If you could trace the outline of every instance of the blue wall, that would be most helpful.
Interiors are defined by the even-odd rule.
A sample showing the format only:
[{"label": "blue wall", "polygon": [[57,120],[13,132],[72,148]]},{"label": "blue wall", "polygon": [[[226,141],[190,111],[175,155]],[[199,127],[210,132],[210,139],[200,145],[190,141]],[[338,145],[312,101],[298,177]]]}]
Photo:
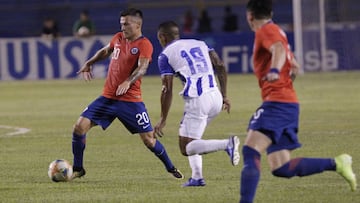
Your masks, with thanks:
[{"label": "blue wall", "polygon": [[[89,58],[99,49],[106,45],[113,36],[110,35],[92,37],[88,39],[78,39],[71,37],[64,37],[58,40],[47,40],[40,38],[0,38],[0,80],[53,79],[66,79],[79,77],[76,73],[88,58]],[[305,71],[326,71],[349,70],[360,70],[360,59],[358,55],[360,48],[354,41],[360,41],[359,29],[341,30],[334,30],[330,31],[328,36],[329,46],[327,47],[326,66],[322,68],[321,63],[320,51],[314,42],[309,41],[303,54],[304,58],[304,65],[303,67]],[[229,34],[193,35],[188,37],[202,39],[215,49],[223,60],[227,68],[229,73],[248,73],[252,72],[252,63],[251,59],[254,33],[250,32],[241,32],[243,33]],[[153,61],[148,70],[149,75],[159,74],[157,66],[157,57],[162,50],[157,40],[155,35],[149,35],[148,38],[152,41],[154,48]],[[105,77],[107,71],[109,60],[105,60],[95,65],[93,70],[96,77]],[[304,33],[304,37],[311,38],[319,33],[311,31]],[[293,48],[293,33],[288,33],[288,40]],[[339,41],[339,35],[341,38],[341,43],[329,43]]]}]

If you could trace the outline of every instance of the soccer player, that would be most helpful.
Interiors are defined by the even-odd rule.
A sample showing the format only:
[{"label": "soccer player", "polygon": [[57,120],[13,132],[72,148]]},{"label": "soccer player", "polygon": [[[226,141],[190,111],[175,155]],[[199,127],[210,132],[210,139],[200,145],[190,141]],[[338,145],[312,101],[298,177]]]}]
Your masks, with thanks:
[{"label": "soccer player", "polygon": [[291,151],[301,147],[297,137],[299,116],[299,103],[293,86],[293,82],[300,66],[295,60],[293,54],[289,49],[289,45],[285,33],[271,20],[272,16],[272,4],[271,0],[250,0],[247,4],[247,20],[250,27],[255,33],[254,52],[253,58],[254,66],[254,71],[260,87],[263,103],[255,112],[250,120],[246,139],[242,149],[243,160],[244,164],[241,174],[240,203],[248,203],[253,202],[260,176],[260,163],[261,153],[266,151],[269,165],[273,175],[278,177],[289,178],[296,176],[306,176],[323,172],[324,171],[335,171],[339,174],[349,183],[351,190],[356,190],[356,179],[352,169],[352,157],[344,153],[334,158],[309,158],[303,157],[291,158]]},{"label": "soccer player", "polygon": [[[167,21],[159,25],[157,34],[159,42],[164,49],[158,58],[158,64],[162,80],[161,103],[161,119],[155,127],[155,133],[160,136],[164,135],[162,130],[165,126],[172,100],[173,77],[176,76],[183,82],[184,87],[181,94],[185,102],[184,114],[180,124],[179,135],[179,144],[181,153],[185,156],[188,156],[189,163],[192,170],[192,176],[187,182],[183,184],[183,187],[194,186],[205,186],[205,182],[202,173],[202,154],[223,150],[227,152],[233,165],[237,165],[240,158],[238,150],[239,140],[237,136],[232,136],[228,139],[218,140],[203,140],[202,137],[206,127],[210,121],[224,109],[230,112],[230,102],[226,94],[227,77],[224,65],[215,51],[207,46],[205,42],[193,39],[180,39],[178,25],[172,21]],[[217,85],[214,70],[215,68],[220,85],[220,91]]]},{"label": "soccer player", "polygon": [[121,32],[116,33],[112,38],[109,44],[101,49],[85,63],[78,73],[82,73],[85,80],[88,81],[92,79],[91,67],[95,63],[108,57],[112,54],[107,76],[102,95],[93,101],[83,112],[74,126],[73,133],[72,146],[74,158],[73,168],[74,172],[74,178],[78,178],[85,175],[85,171],[83,167],[83,157],[86,141],[86,133],[94,126],[99,125],[105,130],[112,122],[116,118],[120,120],[128,131],[134,134],[139,133],[142,141],[162,162],[165,166],[167,171],[172,174],[175,178],[183,179],[183,175],[173,164],[169,158],[165,149],[161,143],[156,139],[146,108],[142,100],[140,86],[142,77],[145,73],[152,58],[153,47],[150,41],[142,35],[142,26],[143,18],[142,11],[132,8],[122,11],[120,16]]}]

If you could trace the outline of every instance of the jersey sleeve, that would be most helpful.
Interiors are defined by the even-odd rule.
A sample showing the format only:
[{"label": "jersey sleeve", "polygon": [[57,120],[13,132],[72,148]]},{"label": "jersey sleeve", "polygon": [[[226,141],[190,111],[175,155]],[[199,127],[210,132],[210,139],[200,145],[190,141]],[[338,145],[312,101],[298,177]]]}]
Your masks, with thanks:
[{"label": "jersey sleeve", "polygon": [[143,41],[140,45],[139,43],[139,47],[140,53],[139,58],[146,58],[150,59],[150,63],[152,61],[153,47],[150,41],[146,39],[147,40],[143,40]]},{"label": "jersey sleeve", "polygon": [[283,41],[283,37],[281,35],[280,31],[277,27],[273,26],[269,25],[271,26],[265,26],[259,34],[259,39],[260,37],[262,46],[269,50],[271,46],[275,43],[279,41],[281,42]]},{"label": "jersey sleeve", "polygon": [[169,63],[168,58],[165,54],[161,53],[158,58],[158,63],[159,71],[161,75],[172,75],[174,74],[174,70],[173,69]]},{"label": "jersey sleeve", "polygon": [[207,44],[205,43],[208,48],[208,52],[214,51],[215,49]]}]

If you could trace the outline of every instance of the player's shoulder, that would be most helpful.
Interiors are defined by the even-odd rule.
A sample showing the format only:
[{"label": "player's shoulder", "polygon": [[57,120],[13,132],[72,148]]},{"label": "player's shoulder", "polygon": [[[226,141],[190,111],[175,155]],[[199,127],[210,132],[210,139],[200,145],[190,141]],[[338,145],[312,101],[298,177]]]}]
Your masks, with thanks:
[{"label": "player's shoulder", "polygon": [[152,46],[152,44],[150,40],[146,37],[144,36],[142,36],[138,39],[134,41],[139,44],[143,44],[147,46]]},{"label": "player's shoulder", "polygon": [[277,36],[281,34],[282,36],[283,32],[279,25],[278,25],[274,23],[268,23],[261,27],[256,33],[256,37],[261,38],[268,38],[270,36]]},{"label": "player's shoulder", "polygon": [[260,32],[268,33],[279,32],[281,30],[280,26],[275,23],[267,23],[267,24],[263,26],[260,30],[262,31]]},{"label": "player's shoulder", "polygon": [[114,34],[113,37],[114,38],[123,38],[124,36],[123,37],[123,32],[118,32]]},{"label": "player's shoulder", "polygon": [[178,40],[168,46],[176,47],[180,46],[181,47],[185,46],[186,47],[190,47],[197,46],[206,45],[206,43],[204,41],[196,39],[180,39]]}]

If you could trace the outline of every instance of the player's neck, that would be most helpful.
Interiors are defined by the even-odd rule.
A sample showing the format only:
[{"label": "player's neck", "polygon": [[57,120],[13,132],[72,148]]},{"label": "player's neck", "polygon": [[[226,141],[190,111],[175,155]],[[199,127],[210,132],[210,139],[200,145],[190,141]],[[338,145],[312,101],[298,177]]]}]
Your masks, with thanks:
[{"label": "player's neck", "polygon": [[265,25],[272,22],[272,19],[260,19],[262,20],[257,20],[254,24],[255,31],[259,29]]},{"label": "player's neck", "polygon": [[143,36],[141,32],[140,32],[136,34],[132,37],[127,39],[127,40],[131,42],[134,41]]}]

